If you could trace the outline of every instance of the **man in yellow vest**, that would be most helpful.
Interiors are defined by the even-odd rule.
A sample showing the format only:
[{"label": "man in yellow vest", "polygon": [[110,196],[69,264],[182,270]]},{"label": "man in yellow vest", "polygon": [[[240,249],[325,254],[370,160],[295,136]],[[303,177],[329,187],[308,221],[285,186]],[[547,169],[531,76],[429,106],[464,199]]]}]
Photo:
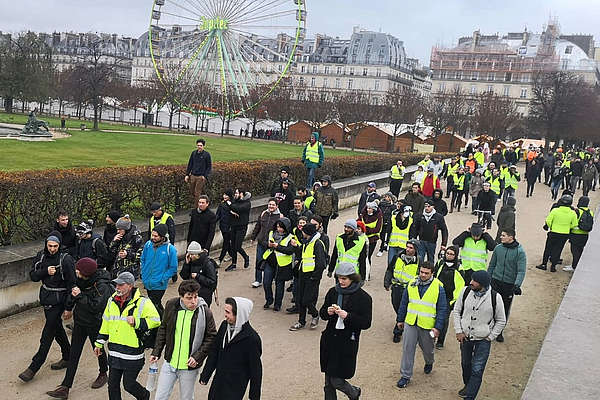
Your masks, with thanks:
[{"label": "man in yellow vest", "polygon": [[[579,223],[579,216],[572,208],[573,199],[571,195],[563,195],[558,203],[558,207],[552,209],[546,218],[544,228],[550,232],[547,237],[546,248],[550,249],[551,272],[556,272],[556,266],[559,262],[562,251],[571,231],[577,227]],[[535,267],[542,270],[547,270],[547,266],[545,263],[542,264]]]},{"label": "man in yellow vest", "polygon": [[390,191],[394,196],[398,197],[402,187],[405,171],[402,160],[398,160],[396,165],[392,166],[390,170]]},{"label": "man in yellow vest", "polygon": [[452,242],[454,246],[458,246],[461,250],[461,264],[460,269],[463,273],[466,284],[470,282],[472,273],[479,270],[487,270],[488,252],[492,252],[496,246],[495,240],[485,231],[483,226],[474,222],[470,227],[455,238]]},{"label": "man in yellow vest", "polygon": [[296,299],[296,305],[299,311],[299,320],[288,329],[291,331],[296,331],[304,328],[306,324],[306,317],[307,311],[311,314],[312,318],[310,325],[310,329],[316,329],[319,322],[319,315],[316,307],[319,291],[319,286],[323,271],[327,265],[327,255],[324,244],[320,239],[321,234],[317,232],[317,228],[314,224],[310,223],[304,226],[302,232],[303,237],[302,250],[302,260],[300,266],[298,280],[298,285]]},{"label": "man in yellow vest", "polygon": [[[406,244],[406,248],[401,250],[392,260],[387,267],[384,278],[384,287],[387,292],[391,289],[391,302],[395,313],[397,313],[402,297],[407,285],[416,277],[418,269],[419,261],[417,253],[417,245],[415,240],[409,240]],[[393,339],[393,343],[399,343],[403,332],[396,324],[394,324]]]},{"label": "man in yellow vest", "polygon": [[578,218],[578,226],[572,229],[569,238],[573,261],[571,266],[567,266],[563,267],[563,271],[574,271],[576,268],[583,252],[589,236],[589,232],[585,226],[580,223],[584,214],[589,214],[584,218],[589,218],[591,215],[591,221],[593,222],[594,213],[589,208],[589,203],[590,199],[586,196],[583,196],[579,199],[576,211]]},{"label": "man in yellow vest", "polygon": [[330,261],[327,276],[332,277],[340,263],[345,262],[351,263],[355,268],[357,273],[361,275],[361,279],[365,281],[366,275],[366,269],[367,247],[366,236],[360,236],[356,233],[357,227],[357,222],[353,219],[348,219],[344,225],[344,233],[337,235]]},{"label": "man in yellow vest", "polygon": [[[167,238],[171,244],[175,245],[175,224],[172,215],[163,211],[161,203],[157,202],[152,202],[150,209],[152,215],[149,220],[149,225],[148,234],[147,240],[150,240],[151,233],[155,225],[162,224],[166,224],[168,231]],[[172,282],[177,282],[177,272],[172,277]]]},{"label": "man in yellow vest", "polygon": [[508,169],[504,174],[504,178],[505,188],[503,198],[503,205],[507,204],[508,197],[515,197],[515,192],[518,187],[518,183],[521,179],[518,171],[516,165],[511,165]]},{"label": "man in yellow vest", "polygon": [[319,141],[319,133],[314,131],[311,135],[309,142],[305,145],[302,156],[302,162],[307,170],[307,181],[306,185],[307,189],[311,189],[313,185],[315,176],[315,170],[321,167],[324,161],[324,153],[322,144]]},{"label": "man in yellow vest", "polygon": [[409,284],[404,292],[397,315],[397,324],[399,329],[404,329],[403,340],[403,348],[401,366],[401,377],[397,383],[397,388],[405,388],[409,383],[413,373],[415,353],[417,342],[421,348],[425,361],[424,374],[430,374],[432,370],[434,361],[434,341],[439,335],[444,326],[448,311],[446,296],[442,283],[433,276],[433,264],[424,261],[419,268],[419,276]]},{"label": "man in yellow vest", "polygon": [[411,229],[413,222],[411,206],[405,205],[402,200],[398,200],[396,205],[397,209],[391,214],[391,228],[387,246],[388,244],[388,258],[387,262],[389,266],[393,258],[399,254],[402,250],[406,248],[406,244],[409,239]]}]

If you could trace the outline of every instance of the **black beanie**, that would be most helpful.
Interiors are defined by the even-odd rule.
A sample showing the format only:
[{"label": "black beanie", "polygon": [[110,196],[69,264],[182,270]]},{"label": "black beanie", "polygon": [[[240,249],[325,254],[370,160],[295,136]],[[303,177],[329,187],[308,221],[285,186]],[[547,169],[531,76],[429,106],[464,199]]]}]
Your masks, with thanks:
[{"label": "black beanie", "polygon": [[578,201],[578,203],[577,207],[587,207],[589,206],[590,200],[588,196],[582,196]]},{"label": "black beanie", "polygon": [[158,224],[153,228],[153,232],[154,231],[162,237],[166,237],[168,233],[168,229],[166,225],[167,224]]},{"label": "black beanie", "polygon": [[474,272],[471,276],[471,279],[476,282],[478,282],[481,286],[486,287],[486,288],[490,286],[491,279],[489,274],[487,271],[483,270],[479,270]]},{"label": "black beanie", "polygon": [[316,226],[317,225],[313,224],[309,223],[310,224],[306,224],[302,229],[303,233],[305,233],[310,236],[311,236],[315,235],[317,231]]},{"label": "black beanie", "polygon": [[121,217],[121,213],[119,211],[115,210],[110,210],[107,215],[113,222],[113,223],[117,224],[116,223],[119,219]]}]

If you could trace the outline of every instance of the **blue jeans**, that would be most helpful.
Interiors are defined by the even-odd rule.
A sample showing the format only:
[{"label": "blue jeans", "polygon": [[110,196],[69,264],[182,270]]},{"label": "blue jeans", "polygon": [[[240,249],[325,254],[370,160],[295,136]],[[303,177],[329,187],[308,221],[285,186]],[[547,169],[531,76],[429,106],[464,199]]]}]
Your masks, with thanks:
[{"label": "blue jeans", "polygon": [[461,345],[461,362],[463,382],[466,387],[466,399],[475,399],[480,388],[484,371],[489,355],[491,346],[491,342],[487,340],[479,340],[475,341],[464,341]]},{"label": "blue jeans", "polygon": [[394,257],[395,256],[399,254],[403,249],[404,248],[398,247],[389,247],[388,245],[388,258],[387,263],[388,267],[389,265],[392,261]]},{"label": "blue jeans", "polygon": [[262,261],[264,253],[267,249],[259,243],[257,243],[256,252],[255,274],[255,281],[262,283],[263,279],[263,271],[258,270],[258,265],[260,261]]},{"label": "blue jeans", "polygon": [[559,190],[561,186],[561,180],[552,180],[551,183],[551,187],[552,199],[555,200],[557,198]]},{"label": "blue jeans", "polygon": [[307,182],[306,187],[308,190],[312,190],[312,187],[314,183],[315,177],[315,169],[317,168],[307,168]]},{"label": "blue jeans", "polygon": [[[274,303],[274,307],[280,308],[283,300],[284,293],[285,281],[279,281],[275,278],[276,274],[276,270],[271,264],[267,264],[264,271],[263,288],[265,293],[265,297],[266,303],[270,305]],[[273,291],[272,284],[275,279],[275,299],[273,296]]]},{"label": "blue jeans", "polygon": [[425,261],[425,254],[427,254],[427,261],[433,264],[435,261],[435,254],[437,243],[435,242],[428,242],[423,240],[419,240],[418,248],[418,252],[419,258],[421,262]]}]

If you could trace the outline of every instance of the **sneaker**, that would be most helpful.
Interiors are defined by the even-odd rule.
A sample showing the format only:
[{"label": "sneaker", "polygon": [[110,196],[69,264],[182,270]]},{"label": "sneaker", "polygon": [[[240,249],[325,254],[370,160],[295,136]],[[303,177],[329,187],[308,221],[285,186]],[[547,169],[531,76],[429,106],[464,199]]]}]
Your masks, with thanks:
[{"label": "sneaker", "polygon": [[393,337],[393,343],[399,343],[401,340],[402,335],[397,333],[395,333]]},{"label": "sneaker", "polygon": [[249,268],[250,261],[248,257],[247,259],[244,260],[244,264],[243,268],[245,269]]},{"label": "sneaker", "polygon": [[273,309],[274,312],[279,312],[281,308],[280,306],[274,306]]},{"label": "sneaker", "polygon": [[60,370],[68,367],[68,361],[62,359],[50,365],[51,369],[54,370]]},{"label": "sneaker", "polygon": [[424,373],[426,374],[430,374],[432,372],[433,364],[425,364],[424,369]]},{"label": "sneaker", "polygon": [[439,350],[444,348],[444,344],[439,342],[437,342],[435,346],[435,348]]},{"label": "sneaker", "polygon": [[49,397],[61,399],[68,399],[69,389],[68,387],[64,386],[58,386],[55,390],[46,392],[46,393]]},{"label": "sneaker", "polygon": [[91,385],[92,390],[93,389],[97,389],[100,388],[106,384],[108,379],[107,378],[107,374],[105,373],[100,373],[96,379]]},{"label": "sneaker", "polygon": [[356,395],[355,400],[359,400],[361,396],[362,392],[361,388],[356,386],[352,386],[357,390],[357,397]]},{"label": "sneaker", "polygon": [[305,326],[306,325],[299,323],[301,322],[297,322],[288,329],[291,331],[296,331],[304,328]]},{"label": "sneaker", "polygon": [[550,269],[551,272],[556,272],[557,270],[556,271],[556,266],[554,265],[552,265]]},{"label": "sneaker", "polygon": [[380,257],[384,254],[383,253],[382,251],[378,251],[376,255],[376,257]]},{"label": "sneaker", "polygon": [[458,392],[458,396],[462,398],[466,398],[467,396],[467,387],[465,386],[460,390]]},{"label": "sneaker", "polygon": [[496,339],[496,341],[501,343],[504,342],[504,338],[502,333],[498,335]]},{"label": "sneaker", "polygon": [[286,309],[286,313],[290,314],[294,314],[299,313],[299,311],[297,307],[296,306],[292,306],[292,307]]},{"label": "sneaker", "polygon": [[563,271],[571,272],[575,270],[571,265],[569,265],[562,268]]},{"label": "sneaker", "polygon": [[271,303],[267,302],[263,307],[263,309],[269,309],[271,307]]},{"label": "sneaker", "polygon": [[261,282],[255,281],[251,284],[251,287],[256,288],[260,287],[263,284],[259,283]]},{"label": "sneaker", "polygon": [[542,264],[535,267],[538,269],[543,270],[547,270],[547,266],[548,265]]},{"label": "sneaker", "polygon": [[22,381],[27,382],[31,381],[35,375],[36,373],[30,369],[28,367],[27,369],[18,375],[18,376]]},{"label": "sneaker", "polygon": [[404,388],[409,384],[410,380],[410,379],[402,377],[398,382],[397,381],[396,387],[400,389]]},{"label": "sneaker", "polygon": [[226,268],[225,271],[228,272],[236,270],[236,265],[234,264],[232,264]]},{"label": "sneaker", "polygon": [[178,276],[179,275],[175,274],[171,277],[171,279],[173,283],[177,282],[178,278]]},{"label": "sneaker", "polygon": [[317,316],[315,317],[313,317],[310,324],[310,329],[316,329],[318,327],[319,321],[319,317]]}]

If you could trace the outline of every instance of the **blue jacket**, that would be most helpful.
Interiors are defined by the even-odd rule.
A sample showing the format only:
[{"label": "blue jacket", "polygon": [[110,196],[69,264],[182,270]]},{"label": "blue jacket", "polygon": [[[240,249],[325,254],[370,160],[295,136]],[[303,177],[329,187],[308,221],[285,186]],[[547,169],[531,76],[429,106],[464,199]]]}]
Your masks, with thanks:
[{"label": "blue jacket", "polygon": [[141,276],[146,290],[166,290],[168,281],[177,271],[178,261],[176,248],[168,242],[162,244],[155,249],[153,242],[149,239],[144,246],[141,258]]},{"label": "blue jacket", "polygon": [[[440,291],[437,302],[436,307],[436,319],[434,328],[442,332],[445,322],[448,317],[448,306],[444,288],[441,284],[439,288]],[[397,322],[404,322],[407,313],[408,299],[408,290],[405,289],[402,298],[401,303],[397,311]],[[419,293],[421,298],[428,288],[429,288],[430,284],[423,286],[418,286]],[[419,280],[419,277],[415,278]]]}]

